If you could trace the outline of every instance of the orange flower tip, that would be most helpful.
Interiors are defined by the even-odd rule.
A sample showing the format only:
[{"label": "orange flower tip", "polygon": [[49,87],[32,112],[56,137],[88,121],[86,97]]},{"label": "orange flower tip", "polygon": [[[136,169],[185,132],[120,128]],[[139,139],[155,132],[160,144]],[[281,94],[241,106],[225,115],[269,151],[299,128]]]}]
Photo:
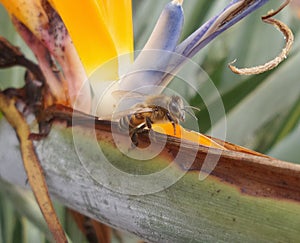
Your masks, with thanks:
[{"label": "orange flower tip", "polygon": [[152,129],[157,132],[160,133],[186,140],[196,143],[203,146],[210,147],[223,150],[227,150],[227,149],[219,144],[212,140],[208,137],[200,133],[194,131],[190,131],[185,129],[179,125],[177,124],[176,123],[175,130],[175,135],[174,133],[174,129],[173,124],[169,122],[170,123],[158,123],[152,124]]},{"label": "orange flower tip", "polygon": [[172,3],[172,4],[177,5],[182,5],[184,1],[185,0],[173,0]]}]

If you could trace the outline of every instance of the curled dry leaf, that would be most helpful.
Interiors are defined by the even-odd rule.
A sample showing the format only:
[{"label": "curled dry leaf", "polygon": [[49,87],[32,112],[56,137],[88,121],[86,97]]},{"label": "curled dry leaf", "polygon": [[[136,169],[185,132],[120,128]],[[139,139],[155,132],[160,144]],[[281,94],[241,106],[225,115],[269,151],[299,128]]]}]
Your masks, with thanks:
[{"label": "curled dry leaf", "polygon": [[294,37],[292,32],[288,26],[282,22],[276,19],[272,18],[271,17],[275,15],[279,12],[286,6],[289,4],[290,0],[288,0],[277,10],[276,11],[272,11],[266,15],[262,17],[262,20],[266,23],[273,25],[281,31],[285,38],[286,44],[279,55],[270,61],[262,65],[257,66],[249,68],[238,68],[232,64],[236,62],[236,60],[235,60],[228,65],[232,72],[237,73],[235,74],[248,75],[259,74],[270,70],[276,67],[284,60],[285,60],[291,48],[294,41]]}]

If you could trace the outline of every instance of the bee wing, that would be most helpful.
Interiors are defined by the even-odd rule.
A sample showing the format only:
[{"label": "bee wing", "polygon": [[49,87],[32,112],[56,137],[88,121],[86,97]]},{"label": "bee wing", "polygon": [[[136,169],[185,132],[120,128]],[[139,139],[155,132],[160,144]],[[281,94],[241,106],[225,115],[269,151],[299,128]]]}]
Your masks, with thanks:
[{"label": "bee wing", "polygon": [[139,114],[148,113],[153,111],[153,109],[149,107],[140,107],[136,106],[138,107],[133,107],[129,109],[120,111],[118,112],[113,113],[112,115],[103,117],[99,117],[99,119],[104,120],[106,120],[117,121],[123,117],[128,116],[130,116],[138,113]]},{"label": "bee wing", "polygon": [[145,110],[141,109],[144,108],[141,104],[143,104],[147,96],[144,95],[138,92],[133,91],[121,90],[117,90],[112,92],[112,96],[118,101],[117,107],[114,112],[110,119],[115,120],[122,117],[134,114],[135,113],[150,112],[152,108]]},{"label": "bee wing", "polygon": [[133,91],[121,90],[115,90],[117,91],[113,91],[112,94],[113,97],[118,100],[125,99],[136,99],[137,101],[141,100],[142,102],[145,98],[145,95],[141,93]]}]

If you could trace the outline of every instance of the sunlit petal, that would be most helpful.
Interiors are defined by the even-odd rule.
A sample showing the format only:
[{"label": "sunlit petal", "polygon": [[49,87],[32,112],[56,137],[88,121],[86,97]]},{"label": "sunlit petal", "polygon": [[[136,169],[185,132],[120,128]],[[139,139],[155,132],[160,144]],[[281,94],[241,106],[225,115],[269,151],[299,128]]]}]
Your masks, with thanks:
[{"label": "sunlit petal", "polygon": [[[57,0],[52,0],[50,1],[63,20],[67,28],[72,39],[83,64],[89,76],[98,66],[117,56],[117,52],[115,46],[101,14],[97,2],[92,0],[82,1],[78,4],[74,3],[74,1],[68,0],[61,1]],[[115,79],[118,75],[117,71],[118,69],[117,62],[111,63],[111,70],[108,70],[108,78]]]},{"label": "sunlit petal", "polygon": [[131,0],[98,0],[98,3],[109,31],[116,47],[118,54],[124,54],[133,52],[133,36],[132,9],[132,5]]}]

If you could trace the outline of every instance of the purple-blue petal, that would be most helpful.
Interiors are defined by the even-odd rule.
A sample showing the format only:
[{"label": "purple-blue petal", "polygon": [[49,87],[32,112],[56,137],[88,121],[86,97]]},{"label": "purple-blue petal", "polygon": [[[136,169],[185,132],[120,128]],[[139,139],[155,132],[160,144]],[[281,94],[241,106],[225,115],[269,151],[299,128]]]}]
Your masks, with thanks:
[{"label": "purple-blue petal", "polygon": [[[149,41],[150,48],[144,48],[143,50],[133,65],[132,71],[120,81],[120,89],[127,90],[133,90],[144,86],[144,89],[138,91],[145,94],[152,94],[156,92],[161,92],[162,88],[167,86],[182,65],[186,62],[187,58],[190,58],[220,34],[243,18],[245,17],[269,1],[270,0],[233,0],[219,14],[213,17],[182,42],[174,50],[174,46],[179,37],[181,26],[182,17],[180,11],[170,4],[166,6],[165,10],[170,11],[170,15],[165,19],[175,28],[167,27],[165,33],[158,34],[154,31]],[[171,12],[169,7],[175,8]],[[180,20],[176,25],[176,18]],[[167,23],[163,21],[158,24],[163,24]],[[175,18],[170,18],[171,15]],[[243,5],[242,9],[239,8]]]},{"label": "purple-blue petal", "polygon": [[257,0],[255,1],[241,12],[236,14],[233,18],[221,26],[218,30],[214,32],[206,38],[199,42],[209,29],[218,19],[225,11],[233,5],[241,1],[238,0],[233,0],[230,4],[226,6],[222,12],[208,21],[192,34],[180,44],[179,44],[175,50],[175,52],[186,57],[192,57],[211,41],[220,34],[240,20],[248,15],[269,1],[270,0]]},{"label": "purple-blue petal", "polygon": [[158,86],[167,69],[170,58],[170,54],[174,52],[181,34],[184,18],[182,6],[176,3],[170,2],[165,6],[149,39],[144,47],[131,67],[130,72],[120,80],[119,85],[120,89],[125,90],[132,90],[138,87],[147,86],[144,90],[138,90],[142,93],[152,93],[154,89]]}]

